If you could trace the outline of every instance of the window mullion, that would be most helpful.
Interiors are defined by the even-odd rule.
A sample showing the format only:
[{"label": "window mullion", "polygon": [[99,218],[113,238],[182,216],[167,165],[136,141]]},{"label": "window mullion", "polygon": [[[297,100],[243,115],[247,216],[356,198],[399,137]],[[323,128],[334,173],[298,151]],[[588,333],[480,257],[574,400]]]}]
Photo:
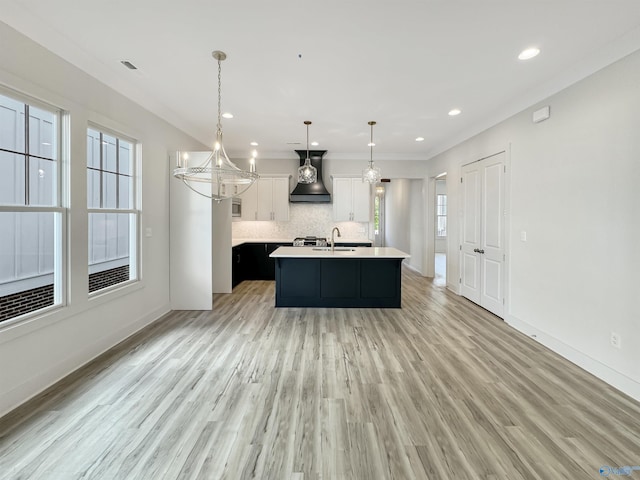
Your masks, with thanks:
[{"label": "window mullion", "polygon": [[24,158],[25,166],[25,205],[30,205],[30,195],[29,180],[30,176],[29,159],[29,148],[30,144],[29,133],[29,119],[30,115],[29,110],[29,105],[25,103],[25,130],[24,134],[25,142],[25,154]]},{"label": "window mullion", "polygon": [[103,133],[99,131],[99,150],[100,154],[99,159],[100,164],[99,187],[99,203],[101,209],[103,206],[103,174],[104,170],[103,159]]},{"label": "window mullion", "polygon": [[120,208],[119,195],[119,142],[119,138],[116,138],[116,166],[115,170],[116,176],[116,208]]}]

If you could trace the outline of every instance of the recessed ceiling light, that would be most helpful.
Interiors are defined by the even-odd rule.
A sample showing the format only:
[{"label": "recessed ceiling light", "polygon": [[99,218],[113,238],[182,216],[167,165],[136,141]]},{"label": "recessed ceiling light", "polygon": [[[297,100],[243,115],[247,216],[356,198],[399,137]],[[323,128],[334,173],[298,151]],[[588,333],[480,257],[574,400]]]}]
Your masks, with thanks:
[{"label": "recessed ceiling light", "polygon": [[424,137],[418,137],[414,140],[417,142],[421,142],[424,141]]},{"label": "recessed ceiling light", "polygon": [[233,114],[229,113],[230,112],[226,112],[222,114],[223,119],[224,118],[229,119],[233,118]]},{"label": "recessed ceiling light", "polygon": [[461,110],[457,108],[451,109],[448,113],[449,116],[456,116],[460,114],[461,112]]},{"label": "recessed ceiling light", "polygon": [[531,47],[524,50],[518,55],[518,59],[523,60],[527,60],[535,57],[540,53],[539,49],[535,47]]},{"label": "recessed ceiling light", "polygon": [[257,146],[259,145],[258,142],[253,141],[249,143],[251,144],[249,145],[253,146]]},{"label": "recessed ceiling light", "polygon": [[316,141],[312,142],[311,141],[311,145],[313,146],[317,146],[320,144]]}]

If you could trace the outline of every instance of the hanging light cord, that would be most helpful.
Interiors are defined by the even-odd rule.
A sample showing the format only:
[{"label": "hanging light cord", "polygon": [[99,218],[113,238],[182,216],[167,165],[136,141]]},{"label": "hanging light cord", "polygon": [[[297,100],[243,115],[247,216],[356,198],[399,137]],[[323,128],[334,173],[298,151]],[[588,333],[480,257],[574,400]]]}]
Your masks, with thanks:
[{"label": "hanging light cord", "polygon": [[309,123],[304,122],[306,123],[307,137],[307,160],[311,159],[310,158],[309,151]]},{"label": "hanging light cord", "polygon": [[219,58],[217,59],[218,65],[218,110],[217,125],[217,129],[216,136],[218,140],[221,144],[222,131],[221,126],[221,59]]},{"label": "hanging light cord", "polygon": [[370,166],[374,165],[373,164],[373,145],[374,147],[373,140],[373,122],[370,122],[371,137],[370,142]]}]

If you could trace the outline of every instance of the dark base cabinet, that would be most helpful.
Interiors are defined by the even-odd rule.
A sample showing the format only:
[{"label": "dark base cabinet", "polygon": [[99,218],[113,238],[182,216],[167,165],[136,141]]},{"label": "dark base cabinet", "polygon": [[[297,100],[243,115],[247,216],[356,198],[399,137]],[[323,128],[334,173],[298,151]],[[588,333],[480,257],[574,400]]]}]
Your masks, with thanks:
[{"label": "dark base cabinet", "polygon": [[377,258],[340,259],[322,258],[302,258],[280,257],[275,259],[276,296],[275,307],[328,307],[381,308],[401,308],[401,268],[402,258],[381,259]]},{"label": "dark base cabinet", "polygon": [[275,280],[275,259],[268,256],[280,246],[292,246],[292,243],[245,243],[232,248],[232,287],[234,287],[244,280]]},{"label": "dark base cabinet", "polygon": [[243,254],[241,246],[237,246],[232,248],[232,289],[244,280],[243,263]]}]

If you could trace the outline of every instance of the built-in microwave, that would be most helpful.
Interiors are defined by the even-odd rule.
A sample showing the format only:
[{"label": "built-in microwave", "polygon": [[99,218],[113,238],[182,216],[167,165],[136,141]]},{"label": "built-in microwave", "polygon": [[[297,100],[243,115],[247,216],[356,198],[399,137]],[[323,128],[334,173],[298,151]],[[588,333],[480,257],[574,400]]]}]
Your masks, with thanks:
[{"label": "built-in microwave", "polygon": [[232,217],[241,217],[242,213],[242,199],[237,197],[233,197],[232,200]]}]

